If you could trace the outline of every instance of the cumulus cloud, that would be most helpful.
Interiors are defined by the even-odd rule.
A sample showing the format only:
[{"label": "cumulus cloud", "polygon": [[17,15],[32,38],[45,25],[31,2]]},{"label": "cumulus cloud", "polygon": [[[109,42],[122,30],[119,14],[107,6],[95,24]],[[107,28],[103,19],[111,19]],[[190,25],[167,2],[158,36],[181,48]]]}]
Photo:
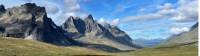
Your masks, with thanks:
[{"label": "cumulus cloud", "polygon": [[101,25],[105,25],[103,26],[110,24],[108,25],[117,26],[120,24],[120,20],[118,18],[111,20],[107,20],[104,18],[100,18],[97,22],[101,24]]},{"label": "cumulus cloud", "polygon": [[35,3],[40,6],[44,6],[45,7],[48,14],[55,14],[59,12],[59,10],[58,5],[57,5],[54,3],[52,3],[46,0],[42,0],[41,2],[35,2],[38,0],[21,0],[28,3]]},{"label": "cumulus cloud", "polygon": [[78,0],[64,0],[64,1],[66,8],[65,15],[66,17],[73,16],[86,17],[84,16],[88,15],[88,13],[81,11],[81,8],[79,3]]},{"label": "cumulus cloud", "polygon": [[59,8],[55,5],[46,4],[44,5],[47,11],[47,13],[51,14],[55,14],[59,12]]},{"label": "cumulus cloud", "polygon": [[140,15],[132,16],[125,17],[122,21],[123,22],[129,22],[141,20],[149,20],[158,19],[169,18],[175,15],[173,15],[175,11],[174,9],[173,9],[171,4],[169,3],[167,3],[161,6],[158,6],[158,10],[159,9],[157,12],[153,13],[149,13]]},{"label": "cumulus cloud", "polygon": [[113,20],[112,20],[110,24],[114,26],[120,25],[119,24],[120,22],[118,18]]},{"label": "cumulus cloud", "polygon": [[138,20],[145,20],[160,19],[169,19],[179,22],[184,22],[193,21],[198,19],[198,4],[197,0],[178,0],[177,5],[178,5],[177,7],[173,7],[173,4],[169,3],[165,3],[164,5],[158,5],[157,9],[158,7],[158,10],[154,13],[148,13],[140,15],[132,16],[131,16],[123,17],[125,18],[121,21],[124,22],[130,22]]},{"label": "cumulus cloud", "polygon": [[179,34],[183,32],[186,32],[190,30],[188,27],[172,27],[170,30],[171,33],[174,34]]},{"label": "cumulus cloud", "polygon": [[[64,3],[59,5],[65,8],[59,9],[61,10],[58,16],[57,17],[57,18],[55,22],[57,25],[62,25],[60,24],[64,23],[67,18],[67,17],[72,16],[76,16],[82,18],[84,18],[88,16],[88,13],[84,11],[81,10],[81,7],[78,0],[60,0]],[[58,18],[59,18],[59,19],[58,20]]]},{"label": "cumulus cloud", "polygon": [[77,0],[64,0],[65,3],[67,8],[67,12],[75,12],[80,11],[80,6]]},{"label": "cumulus cloud", "polygon": [[198,0],[179,0],[178,5],[180,6],[176,9],[177,11],[177,15],[171,18],[173,20],[175,20],[179,22],[191,21],[199,19],[198,18]]},{"label": "cumulus cloud", "polygon": [[162,16],[164,15],[156,14],[148,14],[144,15],[134,16],[129,16],[124,18],[124,19],[121,21],[125,23],[128,22],[136,21],[137,19],[137,21],[140,20],[145,20],[156,19],[164,17]]},{"label": "cumulus cloud", "polygon": [[108,22],[104,19],[104,18],[100,18],[97,22],[101,24],[104,24]]}]

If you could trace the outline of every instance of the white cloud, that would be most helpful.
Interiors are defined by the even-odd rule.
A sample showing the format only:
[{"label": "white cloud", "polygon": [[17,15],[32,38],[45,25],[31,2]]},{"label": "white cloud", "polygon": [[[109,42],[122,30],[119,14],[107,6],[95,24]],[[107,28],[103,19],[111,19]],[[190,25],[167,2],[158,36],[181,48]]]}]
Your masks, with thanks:
[{"label": "white cloud", "polygon": [[114,26],[118,26],[120,22],[118,18],[113,20],[112,20],[110,24]]},{"label": "white cloud", "polygon": [[101,24],[101,25],[105,25],[103,26],[110,24],[108,25],[117,26],[120,24],[120,20],[118,18],[111,20],[107,20],[104,18],[100,18],[97,22]]},{"label": "white cloud", "polygon": [[123,22],[130,22],[135,21],[138,20],[136,21],[141,20],[145,20],[154,19],[158,19],[163,17],[163,15],[158,14],[154,13],[156,14],[148,14],[144,15],[132,16],[125,17],[122,21]]},{"label": "white cloud", "polygon": [[36,5],[45,7],[48,14],[55,14],[59,12],[59,9],[57,4],[50,2],[46,0],[43,0],[39,2],[36,1],[38,0],[21,0],[27,3],[36,3]]},{"label": "white cloud", "polygon": [[[138,20],[145,20],[160,19],[169,19],[179,22],[184,22],[193,21],[198,19],[198,5],[197,0],[178,0],[177,4],[179,5],[176,7],[172,7],[176,5],[170,3],[166,3],[163,5],[158,5],[157,9],[158,7],[158,10],[154,13],[148,13],[140,15],[132,16],[128,16],[123,19],[122,22],[130,22]],[[144,9],[143,9],[141,10],[146,10]]]},{"label": "white cloud", "polygon": [[81,8],[79,3],[78,0],[64,0],[64,1],[66,8],[65,15],[66,17],[73,16],[86,17],[87,14],[88,16],[88,13],[81,11]]},{"label": "white cloud", "polygon": [[198,19],[198,0],[179,0],[178,5],[180,6],[176,9],[177,11],[177,15],[171,18],[173,20],[175,20],[179,22],[183,22],[187,21],[196,20]]},{"label": "white cloud", "polygon": [[[132,16],[125,17],[122,21],[123,22],[130,22],[134,21],[138,20],[136,21],[141,20],[146,20],[159,19],[167,18],[167,19],[171,17],[172,17],[175,12],[176,11],[172,8],[172,4],[168,3],[167,3],[162,6],[158,6],[158,10],[159,9],[157,12],[153,13],[148,13],[140,15]],[[142,10],[144,10],[143,8]]]},{"label": "white cloud", "polygon": [[61,25],[64,21],[65,23],[65,20],[68,18],[66,17],[72,16],[76,16],[82,18],[84,18],[88,16],[88,13],[85,12],[81,10],[81,8],[78,0],[61,0],[65,3],[60,6],[64,6],[64,8],[60,10],[62,10],[61,13],[56,17],[59,18],[56,22],[57,22],[57,25]]},{"label": "white cloud", "polygon": [[[121,2],[117,4],[114,8],[116,8],[111,12],[111,16],[115,16],[115,15],[125,11],[125,10],[134,6],[136,6],[136,4],[132,4],[131,0],[122,0]],[[109,6],[109,2],[108,4],[106,3],[102,4],[105,5],[106,8],[109,9],[111,9],[109,8],[114,6],[110,5]]]},{"label": "white cloud", "polygon": [[104,18],[100,18],[97,22],[101,24],[103,24],[107,23],[105,19]]},{"label": "white cloud", "polygon": [[47,13],[51,14],[55,14],[59,12],[59,8],[55,5],[45,4],[45,7],[47,11]]},{"label": "white cloud", "polygon": [[183,32],[186,32],[190,30],[188,27],[172,27],[170,30],[171,33],[174,34],[179,34]]},{"label": "white cloud", "polygon": [[65,3],[67,8],[67,12],[75,12],[80,11],[80,6],[77,0],[64,0]]},{"label": "white cloud", "polygon": [[67,17],[71,16],[75,16],[75,13],[73,12],[69,12],[65,13],[66,18]]},{"label": "white cloud", "polygon": [[110,26],[110,24],[108,22],[110,21],[106,20],[104,19],[106,18],[100,18],[97,22],[106,28],[109,28]]}]

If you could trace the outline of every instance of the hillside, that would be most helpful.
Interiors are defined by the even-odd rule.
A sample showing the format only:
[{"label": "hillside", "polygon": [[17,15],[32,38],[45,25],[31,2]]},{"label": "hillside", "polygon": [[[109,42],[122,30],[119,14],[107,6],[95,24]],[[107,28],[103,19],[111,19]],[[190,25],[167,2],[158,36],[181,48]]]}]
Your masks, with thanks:
[{"label": "hillside", "polygon": [[26,40],[17,38],[18,39],[14,38],[2,38],[1,36],[0,41],[0,56],[39,56],[37,55],[42,56],[64,56],[79,55],[108,55],[108,54],[102,51],[96,51],[91,49],[75,46],[64,47],[60,47],[53,45],[41,42],[35,41]]},{"label": "hillside", "polygon": [[134,51],[115,52],[109,53],[110,52],[105,52],[103,51],[90,49],[76,46],[62,47],[60,47],[53,45],[41,42],[35,41],[26,40],[17,38],[0,38],[0,56],[72,56],[76,55],[85,56],[89,55],[109,56],[148,56],[146,55],[151,56],[197,56],[198,52],[198,48],[195,46],[188,45],[182,46],[159,48],[147,48]]},{"label": "hillside", "polygon": [[151,48],[146,48],[134,51],[119,53],[119,55],[124,56],[130,56],[128,55],[137,56],[198,56],[198,23],[197,23],[193,26],[192,26],[190,31],[188,32],[183,33],[179,35],[173,36],[167,40],[156,46]]},{"label": "hillside", "polygon": [[116,53],[120,56],[198,56],[198,47],[189,45],[184,45],[186,46],[182,46],[170,47],[156,48],[146,48],[134,51],[128,52],[126,52]]},{"label": "hillside", "polygon": [[157,46],[171,46],[182,45],[186,45],[190,44],[188,45],[193,44],[196,46],[198,46],[198,23],[197,23],[193,26],[192,26],[190,31],[188,32],[183,33],[175,36],[170,37],[169,39],[163,42],[159,45]]}]

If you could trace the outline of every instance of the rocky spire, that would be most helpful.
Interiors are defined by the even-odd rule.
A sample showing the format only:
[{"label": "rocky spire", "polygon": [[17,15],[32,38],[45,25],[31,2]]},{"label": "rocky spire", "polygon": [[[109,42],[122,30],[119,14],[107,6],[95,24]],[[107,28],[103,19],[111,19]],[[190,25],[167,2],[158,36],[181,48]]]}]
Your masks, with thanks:
[{"label": "rocky spire", "polygon": [[37,6],[36,4],[32,3],[26,3],[26,4],[19,6],[7,9],[5,15],[1,17],[0,16],[0,21],[2,28],[5,28],[5,32],[7,35],[9,37],[24,38],[24,39],[35,40],[41,41],[58,45],[73,45],[76,41],[70,38],[66,38],[69,37],[63,33],[65,32],[55,24],[51,19],[52,18],[48,18],[47,15],[46,11],[44,7]]},{"label": "rocky spire", "polygon": [[62,29],[63,29],[68,32],[74,33],[78,33],[79,35],[79,33],[84,34],[85,30],[85,22],[81,19],[79,17],[75,17],[71,16],[65,21],[65,23],[61,25]]},{"label": "rocky spire", "polygon": [[94,23],[95,22],[91,14],[87,16],[84,20],[84,21]]},{"label": "rocky spire", "polygon": [[21,5],[22,10],[23,8],[27,10],[24,12],[31,13],[36,15],[40,15],[44,14],[42,15],[46,14],[46,12],[45,7],[42,7],[38,6],[34,3],[28,3]]},{"label": "rocky spire", "polygon": [[7,11],[6,10],[4,6],[5,5],[0,5],[0,13]]}]

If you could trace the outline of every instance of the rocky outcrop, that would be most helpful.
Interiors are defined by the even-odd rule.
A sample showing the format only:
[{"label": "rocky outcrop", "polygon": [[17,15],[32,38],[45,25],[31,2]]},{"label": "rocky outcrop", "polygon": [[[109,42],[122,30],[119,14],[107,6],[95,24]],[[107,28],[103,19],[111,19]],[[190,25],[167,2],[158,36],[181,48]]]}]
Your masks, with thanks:
[{"label": "rocky outcrop", "polygon": [[123,31],[121,30],[116,26],[110,26],[110,28],[108,28],[110,33],[117,39],[117,41],[121,43],[122,44],[130,46],[137,48],[141,48],[142,47],[134,44],[132,39]]},{"label": "rocky outcrop", "polygon": [[3,14],[6,10],[4,6],[2,5],[0,5],[0,18],[2,13]]},{"label": "rocky outcrop", "polygon": [[70,16],[61,27],[65,32],[68,36],[75,38],[81,37],[85,32],[85,25],[84,21],[77,17],[75,18],[71,16]]},{"label": "rocky outcrop", "polygon": [[[122,31],[118,28],[116,27],[112,27],[109,25],[107,25],[111,27],[105,27],[105,26],[100,24],[95,21],[94,20],[92,16],[93,15],[87,15],[89,16],[84,19],[83,20],[77,17],[69,17],[61,27],[68,33],[68,35],[72,35],[71,37],[78,41],[85,42],[83,43],[98,44],[111,46],[117,48],[121,50],[131,50],[135,49],[140,48],[140,47],[133,44],[131,39],[126,33]],[[73,34],[69,34],[70,33],[75,33]]]},{"label": "rocky outcrop", "polygon": [[4,33],[6,33],[8,37],[12,37],[28,39],[41,41],[54,44],[61,45],[71,45],[77,41],[72,40],[74,39],[69,38],[65,35],[63,30],[59,27],[55,25],[53,21],[49,18],[48,19],[47,14],[45,8],[43,7],[38,6],[33,3],[26,3],[26,4],[16,7],[6,9],[6,10],[4,10],[5,8],[3,7],[5,6],[0,6],[0,11],[6,11],[0,16],[0,25],[3,30],[4,28]]}]

